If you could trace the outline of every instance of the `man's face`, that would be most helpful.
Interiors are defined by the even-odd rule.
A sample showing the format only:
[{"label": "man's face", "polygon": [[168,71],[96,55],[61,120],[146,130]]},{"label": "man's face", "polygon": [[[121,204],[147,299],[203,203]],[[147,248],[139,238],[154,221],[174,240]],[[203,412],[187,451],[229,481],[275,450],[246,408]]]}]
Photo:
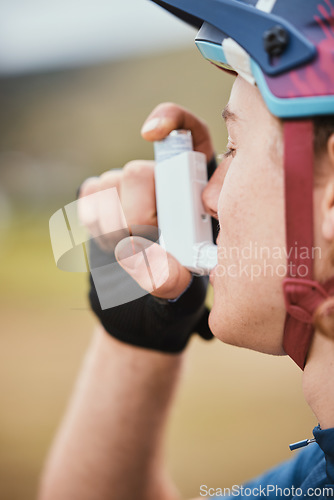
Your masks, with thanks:
[{"label": "man's face", "polygon": [[285,312],[282,288],[282,281],[286,271],[284,205],[283,169],[281,128],[278,120],[269,113],[257,89],[238,76],[233,87],[228,105],[224,112],[229,137],[227,149],[228,153],[210,182],[204,194],[205,199],[216,205],[220,226],[220,233],[218,239],[218,264],[211,278],[214,289],[214,302],[209,322],[214,335],[225,342],[273,354],[283,354],[282,340]]}]

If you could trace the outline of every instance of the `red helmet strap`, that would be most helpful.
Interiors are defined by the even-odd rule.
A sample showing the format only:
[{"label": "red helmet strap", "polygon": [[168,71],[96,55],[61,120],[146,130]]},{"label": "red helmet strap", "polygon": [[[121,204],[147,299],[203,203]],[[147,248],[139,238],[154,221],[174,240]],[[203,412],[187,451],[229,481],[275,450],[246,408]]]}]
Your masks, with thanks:
[{"label": "red helmet strap", "polygon": [[287,262],[287,270],[286,277],[283,282],[283,288],[287,312],[284,329],[283,347],[285,351],[297,364],[303,370],[314,332],[312,321],[314,312],[334,288],[334,278],[321,285],[313,280],[313,179],[314,161],[313,142],[314,136],[312,120],[284,121],[284,136],[285,204]]}]

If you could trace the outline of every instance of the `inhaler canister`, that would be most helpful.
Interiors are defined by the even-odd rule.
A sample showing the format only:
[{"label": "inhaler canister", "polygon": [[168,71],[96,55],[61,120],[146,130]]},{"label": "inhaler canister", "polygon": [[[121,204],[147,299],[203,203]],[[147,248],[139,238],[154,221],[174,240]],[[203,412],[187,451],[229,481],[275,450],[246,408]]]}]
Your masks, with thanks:
[{"label": "inhaler canister", "polygon": [[193,151],[193,146],[192,135],[189,130],[173,130],[166,138],[160,141],[154,141],[154,151],[155,161],[159,164],[162,162],[185,152]]}]

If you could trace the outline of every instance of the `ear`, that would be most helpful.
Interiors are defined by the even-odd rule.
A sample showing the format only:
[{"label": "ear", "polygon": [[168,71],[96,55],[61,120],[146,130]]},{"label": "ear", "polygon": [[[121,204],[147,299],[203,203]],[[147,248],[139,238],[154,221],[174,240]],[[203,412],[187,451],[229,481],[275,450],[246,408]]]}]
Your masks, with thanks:
[{"label": "ear", "polygon": [[326,240],[330,241],[334,241],[334,133],[329,138],[327,144],[327,157],[330,165],[331,173],[326,186],[323,200],[322,205],[323,218],[322,231],[323,236]]}]

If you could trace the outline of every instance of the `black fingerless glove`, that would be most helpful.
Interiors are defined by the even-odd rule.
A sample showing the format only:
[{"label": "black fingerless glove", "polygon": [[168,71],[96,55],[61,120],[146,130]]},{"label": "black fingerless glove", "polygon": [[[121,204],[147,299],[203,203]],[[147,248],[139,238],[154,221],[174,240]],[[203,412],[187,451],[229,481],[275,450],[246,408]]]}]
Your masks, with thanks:
[{"label": "black fingerless glove", "polygon": [[197,277],[193,276],[191,284],[177,300],[171,301],[154,297],[148,294],[125,304],[102,310],[100,304],[95,286],[91,276],[90,278],[91,288],[89,294],[90,305],[101,322],[106,331],[115,338],[132,345],[168,353],[178,353],[184,349],[192,333],[196,332],[205,339],[212,339],[212,334],[208,325],[208,316],[209,312],[204,303],[206,295],[208,277]]}]

